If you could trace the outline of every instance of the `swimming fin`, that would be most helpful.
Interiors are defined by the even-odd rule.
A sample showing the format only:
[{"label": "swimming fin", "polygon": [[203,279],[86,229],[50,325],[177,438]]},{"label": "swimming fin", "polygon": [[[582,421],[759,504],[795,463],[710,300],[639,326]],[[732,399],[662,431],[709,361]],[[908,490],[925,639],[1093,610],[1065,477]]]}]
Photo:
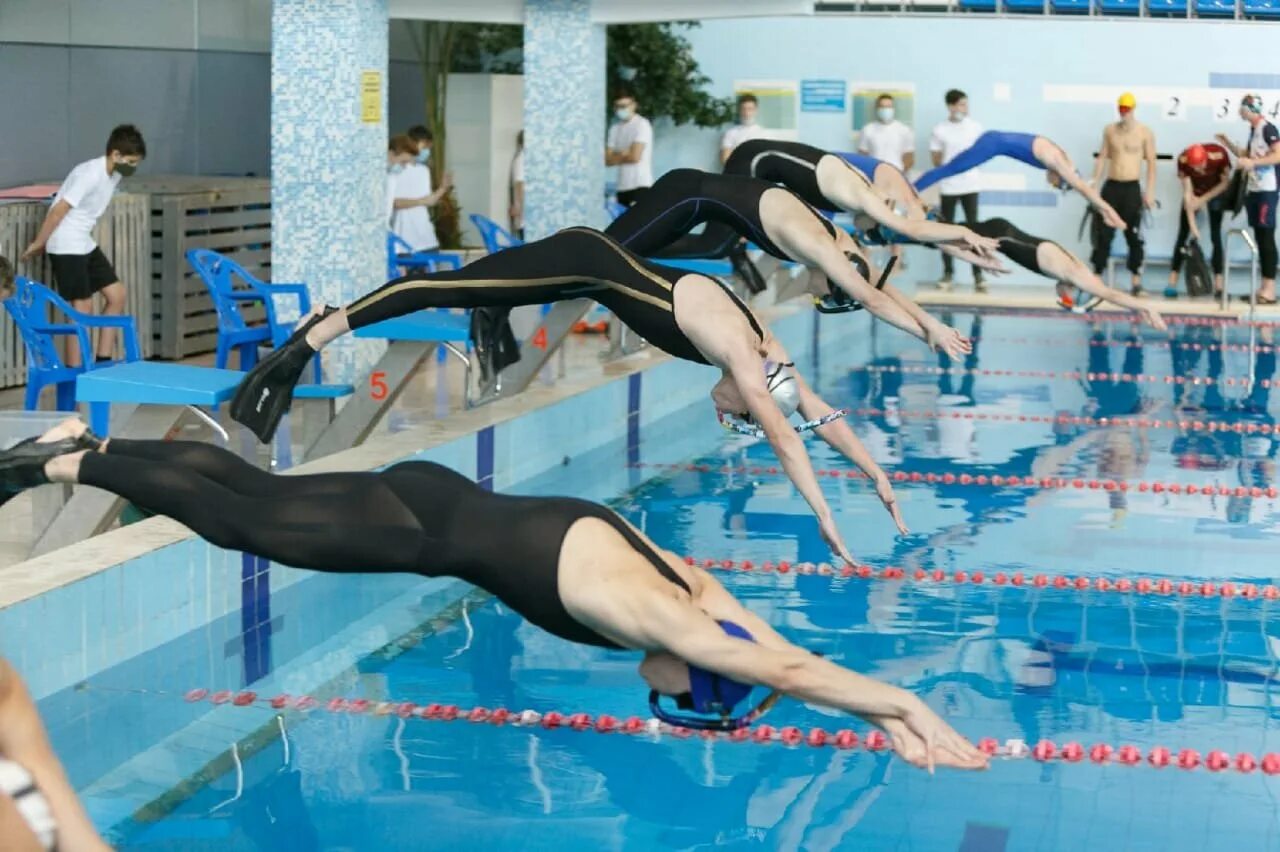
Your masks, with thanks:
[{"label": "swimming fin", "polygon": [[21,492],[50,482],[44,471],[45,463],[55,457],[87,449],[87,444],[78,438],[66,438],[58,441],[39,443],[32,439],[24,440],[8,450],[0,452],[0,506]]},{"label": "swimming fin", "polygon": [[252,431],[262,443],[269,443],[277,430],[280,421],[291,405],[293,389],[317,352],[306,342],[306,335],[309,330],[335,309],[326,308],[322,315],[314,316],[292,334],[283,345],[279,346],[248,373],[238,387],[231,404],[231,418]]}]

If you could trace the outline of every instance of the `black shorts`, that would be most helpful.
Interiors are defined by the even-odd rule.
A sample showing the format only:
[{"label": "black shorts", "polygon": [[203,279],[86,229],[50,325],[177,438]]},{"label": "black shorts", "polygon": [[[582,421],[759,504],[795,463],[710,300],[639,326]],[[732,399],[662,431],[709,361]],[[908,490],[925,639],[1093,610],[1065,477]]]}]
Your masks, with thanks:
[{"label": "black shorts", "polygon": [[105,287],[118,281],[118,276],[111,264],[99,248],[95,247],[92,252],[84,255],[56,254],[49,255],[53,270],[57,293],[69,301],[90,298]]}]

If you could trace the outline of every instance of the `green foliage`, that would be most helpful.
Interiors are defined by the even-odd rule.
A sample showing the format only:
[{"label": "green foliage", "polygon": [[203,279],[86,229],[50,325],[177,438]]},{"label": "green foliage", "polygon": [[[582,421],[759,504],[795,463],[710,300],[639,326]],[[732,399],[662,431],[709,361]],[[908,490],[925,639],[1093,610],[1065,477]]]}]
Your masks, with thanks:
[{"label": "green foliage", "polygon": [[521,74],[523,61],[523,27],[516,25],[490,24],[457,24],[452,61],[452,73],[476,73]]},{"label": "green foliage", "polygon": [[692,46],[680,31],[698,26],[693,22],[622,25],[608,27],[607,75],[610,99],[621,87],[629,90],[637,99],[640,113],[650,118],[668,117],[677,125],[691,123],[703,127],[724,125],[732,120],[734,107],[732,99],[715,98],[703,89],[710,79],[702,74],[692,52]]}]

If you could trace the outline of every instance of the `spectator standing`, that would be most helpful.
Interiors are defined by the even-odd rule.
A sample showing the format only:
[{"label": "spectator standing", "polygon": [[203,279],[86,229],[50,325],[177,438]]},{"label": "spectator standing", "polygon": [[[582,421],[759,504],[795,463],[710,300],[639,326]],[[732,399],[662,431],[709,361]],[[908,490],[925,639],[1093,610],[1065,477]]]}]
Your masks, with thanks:
[{"label": "spectator standing", "polygon": [[[930,149],[933,166],[938,167],[951,162],[956,156],[972,147],[983,132],[983,127],[970,116],[966,93],[958,89],[950,89],[944,98],[948,111],[948,118],[934,127],[930,141]],[[965,224],[972,225],[978,221],[979,192],[981,188],[981,174],[975,169],[940,181],[941,215],[944,220],[954,225],[957,206],[961,207],[965,216]],[[942,253],[943,275],[937,286],[942,290],[949,290],[953,281],[954,265],[951,255]],[[975,291],[982,292],[987,290],[981,271],[976,265],[973,269]]]}]

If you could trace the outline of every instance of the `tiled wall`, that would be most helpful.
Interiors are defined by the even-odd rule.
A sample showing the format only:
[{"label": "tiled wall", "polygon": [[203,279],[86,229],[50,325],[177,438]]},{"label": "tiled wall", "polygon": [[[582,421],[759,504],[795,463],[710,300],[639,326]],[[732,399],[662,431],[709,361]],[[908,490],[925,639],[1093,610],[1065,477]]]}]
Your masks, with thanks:
[{"label": "tiled wall", "polygon": [[526,237],[535,240],[567,227],[585,225],[602,226],[604,189],[605,27],[591,23],[590,0],[526,0],[524,42],[526,162]]},{"label": "tiled wall", "polygon": [[[313,298],[339,306],[385,283],[386,259],[385,154],[386,140],[386,82],[388,38],[387,0],[278,0],[273,4],[271,105],[272,217],[273,280],[308,282]],[[331,380],[349,381],[368,372],[385,344],[346,336],[325,349],[324,359]],[[377,72],[382,78],[380,120],[361,121],[361,74],[367,71]]]}]

